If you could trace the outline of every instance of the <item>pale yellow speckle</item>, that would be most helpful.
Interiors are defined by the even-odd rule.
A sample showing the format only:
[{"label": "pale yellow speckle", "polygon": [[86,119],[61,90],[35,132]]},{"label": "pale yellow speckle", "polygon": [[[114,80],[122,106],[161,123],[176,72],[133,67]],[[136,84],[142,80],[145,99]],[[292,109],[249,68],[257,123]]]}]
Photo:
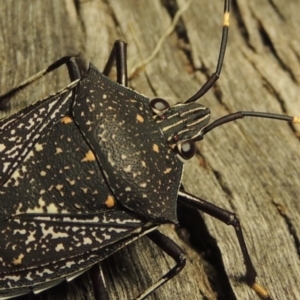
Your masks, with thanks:
[{"label": "pale yellow speckle", "polygon": [[63,152],[64,151],[60,148],[56,148],[56,153],[54,154],[58,154]]},{"label": "pale yellow speckle", "polygon": [[58,209],[56,205],[54,203],[50,203],[47,207],[47,212],[50,213],[58,213]]},{"label": "pale yellow speckle", "polygon": [[86,195],[88,193],[88,189],[86,188],[81,188],[81,189]]},{"label": "pale yellow speckle", "polygon": [[22,178],[23,178],[20,173],[19,170],[17,170],[10,176],[16,180],[16,184],[17,183],[20,181],[17,179]]},{"label": "pale yellow speckle", "polygon": [[64,245],[61,243],[57,244],[57,246],[55,248],[56,252],[57,252],[61,250],[65,250]]},{"label": "pale yellow speckle", "polygon": [[46,172],[45,171],[41,171],[40,174],[42,176],[46,176]]},{"label": "pale yellow speckle", "polygon": [[2,151],[6,148],[5,144],[0,144],[0,151]]},{"label": "pale yellow speckle", "polygon": [[141,123],[145,122],[144,121],[144,119],[141,115],[137,114],[136,116],[136,120]]},{"label": "pale yellow speckle", "polygon": [[115,199],[110,195],[109,195],[106,200],[105,203],[105,204],[107,208],[111,208],[115,206]]},{"label": "pale yellow speckle", "polygon": [[63,187],[64,186],[59,184],[54,187],[58,190],[61,190]]},{"label": "pale yellow speckle", "polygon": [[225,12],[224,15],[223,22],[223,26],[225,26],[229,27],[230,21],[230,13],[229,12]]},{"label": "pale yellow speckle", "polygon": [[132,168],[131,165],[129,165],[122,170],[125,170],[123,171],[127,173],[131,172]]},{"label": "pale yellow speckle", "polygon": [[14,258],[12,262],[12,264],[16,265],[20,265],[22,262],[23,257],[24,259],[24,254],[21,254],[17,257],[19,258]]},{"label": "pale yellow speckle", "polygon": [[39,205],[42,207],[44,207],[46,203],[45,202],[43,198],[41,196],[38,201]]},{"label": "pale yellow speckle", "polygon": [[92,244],[92,240],[88,237],[84,237],[83,242],[84,245],[88,245]]},{"label": "pale yellow speckle", "polygon": [[43,149],[43,145],[38,143],[35,145],[35,150],[38,151],[42,151]]},{"label": "pale yellow speckle", "polygon": [[75,185],[75,180],[72,180],[67,178],[66,180],[68,181],[70,185]]},{"label": "pale yellow speckle", "polygon": [[31,158],[32,157],[34,157],[34,152],[31,150],[27,155],[24,161],[25,162]]},{"label": "pale yellow speckle", "polygon": [[95,161],[95,157],[94,153],[90,150],[86,153],[85,157],[81,160],[81,162],[94,161]]},{"label": "pale yellow speckle", "polygon": [[61,121],[62,123],[67,124],[72,123],[72,119],[70,117],[66,116],[62,118]]},{"label": "pale yellow speckle", "polygon": [[164,172],[162,173],[166,174],[170,173],[172,169],[170,168],[166,168]]},{"label": "pale yellow speckle", "polygon": [[153,144],[152,150],[155,152],[159,153],[159,148],[157,144]]},{"label": "pale yellow speckle", "polygon": [[18,208],[16,210],[15,215],[21,214],[22,213],[21,209],[23,205],[22,203],[19,203]]}]

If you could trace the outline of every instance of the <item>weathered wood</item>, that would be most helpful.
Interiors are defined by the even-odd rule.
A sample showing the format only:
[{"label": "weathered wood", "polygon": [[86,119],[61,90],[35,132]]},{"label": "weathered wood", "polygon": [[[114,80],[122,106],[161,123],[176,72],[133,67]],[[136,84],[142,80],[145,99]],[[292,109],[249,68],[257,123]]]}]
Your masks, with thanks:
[{"label": "weathered wood", "polygon": [[[242,224],[247,244],[258,273],[258,282],[267,287],[274,299],[300,299],[299,283],[300,273],[299,254],[300,214],[298,177],[300,166],[298,133],[300,129],[278,121],[253,119],[245,119],[219,128],[207,135],[203,142],[199,143],[196,157],[186,163],[183,181],[185,189],[239,215]],[[114,40],[120,38],[128,42],[128,60],[129,70],[149,56],[171,22],[170,11],[174,1],[97,0],[93,1],[52,0],[46,1],[11,1],[2,2],[0,13],[0,55],[1,68],[0,89],[1,93],[45,67],[60,57],[81,52],[101,70],[105,63]],[[217,84],[200,102],[211,108],[213,120],[230,112],[241,110],[255,110],[300,115],[300,69],[299,64],[300,50],[299,1],[250,1],[236,0],[234,4],[229,39],[224,68]],[[194,93],[215,69],[221,35],[222,1],[194,1],[185,13],[176,31],[167,38],[155,59],[130,82],[131,87],[150,97],[157,96],[163,97],[174,103],[185,100]],[[180,215],[180,219],[190,232],[192,239],[198,238],[193,246],[178,238],[172,226],[164,226],[163,231],[177,242],[187,253],[187,266],[179,275],[152,295],[149,299],[252,299],[259,298],[241,279],[245,270],[233,229],[207,216],[203,216],[210,234],[216,239],[226,271],[224,276],[221,266],[212,264],[220,258],[204,233],[203,226],[197,214],[185,210],[191,225]],[[173,262],[145,237],[121,251],[103,263],[111,299],[131,299],[172,266]],[[30,90],[17,97],[11,112],[65,85],[69,81],[63,72],[42,80]],[[42,295],[41,298],[54,299],[93,299],[88,275],[84,275],[69,284],[64,284]],[[178,6],[183,6],[186,0],[177,0]]]}]

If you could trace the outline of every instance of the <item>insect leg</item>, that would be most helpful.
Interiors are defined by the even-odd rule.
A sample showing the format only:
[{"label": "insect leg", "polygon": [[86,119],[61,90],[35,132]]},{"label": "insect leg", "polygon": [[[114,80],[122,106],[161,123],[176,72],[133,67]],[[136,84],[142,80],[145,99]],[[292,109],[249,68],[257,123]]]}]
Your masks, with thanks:
[{"label": "insect leg", "polygon": [[150,294],[169,280],[178,274],[184,267],[186,263],[186,258],[184,253],[182,249],[172,240],[157,230],[154,231],[149,233],[148,232],[147,237],[149,238],[163,250],[167,254],[175,260],[176,264],[171,270],[164,275],[156,282],[152,285],[134,300],[141,300],[146,298]]},{"label": "insect leg", "polygon": [[75,57],[70,57],[65,63],[67,67],[69,75],[71,82],[81,78],[87,70],[88,69],[88,65],[89,64],[85,65],[85,61],[79,56],[73,56]]},{"label": "insect leg", "polygon": [[260,285],[255,281],[257,274],[250,257],[244,238],[242,230],[239,219],[235,214],[231,212],[221,208],[201,198],[192,195],[188,193],[181,189],[178,193],[178,201],[183,204],[190,206],[210,215],[226,224],[234,227],[238,240],[239,245],[241,250],[246,268],[245,280],[250,287],[263,299],[268,299],[269,295],[268,291],[264,287]]},{"label": "insect leg", "polygon": [[90,274],[93,286],[94,296],[96,300],[109,300],[109,298],[105,283],[104,275],[103,274],[100,264],[96,264],[90,269],[89,274]]},{"label": "insect leg", "polygon": [[56,61],[49,66],[45,69],[37,73],[17,86],[12,89],[6,93],[0,96],[0,109],[4,109],[7,105],[12,97],[20,91],[40,78],[49,73],[57,69],[64,64],[66,64],[69,72],[70,79],[73,81],[81,77],[82,71],[80,71],[80,67],[78,62],[77,61],[77,57],[65,56]]},{"label": "insect leg", "polygon": [[114,64],[115,62],[116,64],[117,76],[117,82],[122,85],[126,87],[128,86],[128,82],[127,61],[127,44],[120,40],[116,40],[113,47],[108,60],[104,69],[102,73],[107,77],[110,73]]}]

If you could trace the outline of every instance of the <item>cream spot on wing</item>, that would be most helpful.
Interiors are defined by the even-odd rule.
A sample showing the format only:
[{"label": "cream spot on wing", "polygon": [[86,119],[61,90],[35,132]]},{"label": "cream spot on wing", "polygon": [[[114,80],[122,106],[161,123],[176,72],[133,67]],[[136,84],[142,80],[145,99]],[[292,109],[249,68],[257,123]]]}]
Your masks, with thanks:
[{"label": "cream spot on wing", "polygon": [[152,149],[154,152],[159,153],[159,148],[157,144],[153,144]]},{"label": "cream spot on wing", "polygon": [[60,148],[56,148],[56,153],[54,154],[59,154],[63,152],[64,151]]},{"label": "cream spot on wing", "polygon": [[72,119],[70,117],[66,116],[62,118],[61,121],[62,123],[67,124],[72,123]]},{"label": "cream spot on wing", "polygon": [[57,244],[57,246],[55,247],[55,251],[58,252],[61,250],[65,250],[65,249],[62,243],[61,243]]},{"label": "cream spot on wing", "polygon": [[48,208],[46,208],[48,213],[58,213],[58,209],[56,205],[54,203],[50,203],[47,207]]},{"label": "cream spot on wing", "polygon": [[13,259],[12,264],[16,265],[20,265],[21,264],[24,257],[24,254],[20,254],[18,257]]},{"label": "cream spot on wing", "polygon": [[111,208],[115,206],[115,202],[114,198],[110,195],[109,195],[106,200],[105,203],[105,204],[107,208]]},{"label": "cream spot on wing", "polygon": [[131,165],[129,165],[122,170],[125,170],[123,171],[127,173],[131,172],[132,168]]},{"label": "cream spot on wing", "polygon": [[42,151],[43,149],[43,145],[38,143],[35,145],[35,150],[38,151]]},{"label": "cream spot on wing", "polygon": [[141,115],[137,114],[136,116],[136,120],[141,123],[145,122],[144,121],[144,119]]},{"label": "cream spot on wing", "polygon": [[166,174],[170,173],[172,169],[171,168],[167,168],[162,172],[165,174]]},{"label": "cream spot on wing", "polygon": [[86,153],[85,157],[80,161],[82,162],[91,161],[95,161],[95,156],[91,150],[90,150]]}]

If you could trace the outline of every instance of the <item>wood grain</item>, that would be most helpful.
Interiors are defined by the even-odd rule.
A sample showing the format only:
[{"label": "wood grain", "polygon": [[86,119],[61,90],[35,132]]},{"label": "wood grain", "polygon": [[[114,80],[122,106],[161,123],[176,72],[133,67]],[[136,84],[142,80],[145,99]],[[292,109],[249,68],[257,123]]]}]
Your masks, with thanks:
[{"label": "wood grain", "polygon": [[[300,206],[299,202],[300,188],[298,181],[300,167],[299,146],[299,128],[283,122],[250,118],[225,125],[208,134],[203,141],[199,143],[196,157],[186,163],[183,182],[187,190],[237,214],[240,218],[250,253],[258,273],[258,282],[268,288],[273,299],[300,299],[299,281],[300,275],[299,255],[300,251]],[[1,66],[0,91],[3,93],[62,56],[81,53],[101,70],[106,62],[114,40],[123,38],[128,44],[128,62],[129,70],[150,55],[159,39],[170,25],[174,12],[185,4],[186,0],[171,1],[113,0],[75,1],[71,0],[25,1],[10,0],[2,3],[0,10],[0,60]],[[240,110],[251,110],[300,115],[300,47],[299,0],[252,1],[236,0],[233,4],[230,33],[224,68],[217,84],[200,102],[211,109],[213,120],[226,114]],[[184,239],[179,238],[171,225],[163,226],[162,231],[175,240],[187,253],[187,266],[179,275],[154,293],[149,299],[258,299],[257,295],[241,280],[245,270],[233,229],[203,214],[204,222],[197,212],[180,208],[181,233]],[[215,69],[221,36],[223,5],[221,0],[207,1],[193,0],[175,30],[164,42],[157,56],[144,70],[131,80],[130,86],[150,98],[156,96],[165,98],[172,103],[185,100],[195,92]],[[172,266],[173,262],[145,237],[117,253],[103,263],[111,299],[131,299],[151,284]],[[1,116],[9,114],[64,86],[69,81],[65,72],[58,72],[40,81],[15,99],[9,112],[1,112]],[[68,284],[63,284],[41,295],[40,299],[93,299],[88,273]]]}]

